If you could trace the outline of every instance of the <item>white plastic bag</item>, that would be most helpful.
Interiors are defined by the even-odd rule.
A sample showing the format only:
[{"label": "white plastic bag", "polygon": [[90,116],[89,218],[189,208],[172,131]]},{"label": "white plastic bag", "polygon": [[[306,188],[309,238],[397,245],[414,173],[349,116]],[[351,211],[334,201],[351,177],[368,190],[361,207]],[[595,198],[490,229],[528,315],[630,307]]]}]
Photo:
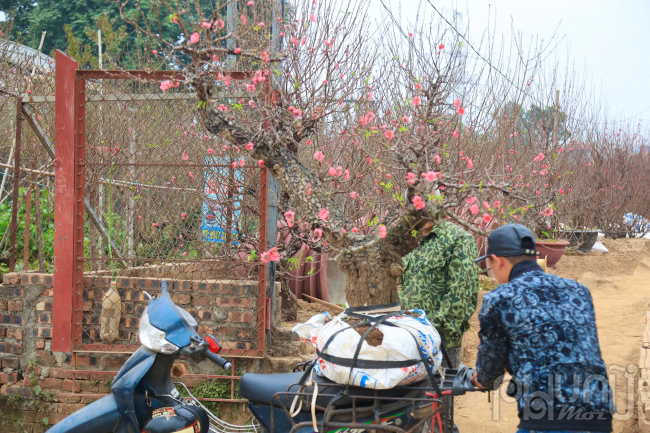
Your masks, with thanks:
[{"label": "white plastic bag", "polygon": [[[439,334],[427,318],[423,310],[415,310],[417,316],[399,315],[385,320],[398,326],[380,325],[376,328],[384,334],[381,345],[374,347],[363,341],[358,358],[364,360],[393,361],[421,360],[420,350],[427,359],[433,356],[434,368],[442,362],[442,354],[440,350],[441,340]],[[319,358],[314,368],[316,373],[338,383],[345,384],[349,381],[351,385],[375,389],[387,389],[416,382],[424,379],[428,376],[425,367],[421,362],[408,367],[372,369],[355,367],[351,375],[349,368]],[[335,357],[353,359],[361,335],[343,320],[345,316],[343,313],[321,327],[312,327],[306,334],[304,326],[313,321],[321,323],[321,315],[314,316],[303,325],[298,325],[293,329],[304,339],[310,341],[321,352],[329,339],[333,337],[333,341],[329,344],[325,353]]]},{"label": "white plastic bag", "polygon": [[332,316],[326,311],[325,312],[313,316],[305,323],[296,325],[292,328],[292,332],[297,334],[300,338],[313,344],[315,344],[316,338],[320,330],[325,324],[327,321],[332,320]]}]

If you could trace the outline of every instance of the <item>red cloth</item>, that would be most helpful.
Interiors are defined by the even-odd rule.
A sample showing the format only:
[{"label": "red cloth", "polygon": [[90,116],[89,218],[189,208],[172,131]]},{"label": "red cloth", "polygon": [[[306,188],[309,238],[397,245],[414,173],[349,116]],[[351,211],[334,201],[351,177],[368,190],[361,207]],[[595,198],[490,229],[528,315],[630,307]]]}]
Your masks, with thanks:
[{"label": "red cloth", "polygon": [[[308,246],[303,243],[301,249],[292,257],[299,258],[299,262],[298,266],[289,264],[295,268],[290,273],[289,282],[291,290],[297,298],[312,302],[302,296],[304,294],[329,302],[327,283],[327,268],[328,254],[321,254],[308,250]],[[286,244],[290,242],[292,237],[286,228],[286,223],[279,220],[277,225],[278,231],[277,244]],[[312,257],[313,260],[306,261],[308,257]]]}]

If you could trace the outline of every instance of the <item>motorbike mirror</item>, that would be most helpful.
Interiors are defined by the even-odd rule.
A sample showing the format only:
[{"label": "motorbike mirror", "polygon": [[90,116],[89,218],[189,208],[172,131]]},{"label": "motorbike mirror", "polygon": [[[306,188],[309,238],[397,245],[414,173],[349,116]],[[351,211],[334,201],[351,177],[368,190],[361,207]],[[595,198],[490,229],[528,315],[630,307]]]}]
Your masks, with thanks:
[{"label": "motorbike mirror", "polygon": [[169,294],[168,287],[168,283],[166,280],[162,280],[164,281],[161,281],[161,294]]},{"label": "motorbike mirror", "polygon": [[207,335],[204,340],[208,343],[210,352],[217,354],[221,349],[221,345],[217,342],[216,338],[211,335]]}]

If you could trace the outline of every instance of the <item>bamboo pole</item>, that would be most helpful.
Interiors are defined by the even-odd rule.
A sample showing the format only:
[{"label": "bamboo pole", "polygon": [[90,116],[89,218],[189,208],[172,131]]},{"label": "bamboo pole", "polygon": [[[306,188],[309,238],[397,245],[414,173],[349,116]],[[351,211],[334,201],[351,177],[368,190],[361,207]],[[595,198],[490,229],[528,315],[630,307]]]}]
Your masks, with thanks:
[{"label": "bamboo pole", "polygon": [[44,273],[43,236],[43,231],[41,214],[40,201],[40,188],[37,182],[37,177],[33,174],[35,216],[36,220],[35,222],[36,226],[37,238],[37,245],[39,268],[39,273]]},{"label": "bamboo pole", "polygon": [[310,296],[305,294],[301,295],[314,302],[324,305],[338,313],[342,312],[346,309],[342,307],[335,304],[330,303]]}]

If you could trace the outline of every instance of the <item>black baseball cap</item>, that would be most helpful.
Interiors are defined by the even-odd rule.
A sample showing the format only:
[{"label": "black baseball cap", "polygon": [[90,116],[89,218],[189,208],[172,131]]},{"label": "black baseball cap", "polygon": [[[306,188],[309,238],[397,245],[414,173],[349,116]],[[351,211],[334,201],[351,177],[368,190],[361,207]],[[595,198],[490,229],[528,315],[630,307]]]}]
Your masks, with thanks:
[{"label": "black baseball cap", "polygon": [[536,244],[534,234],[526,227],[520,224],[507,224],[496,229],[488,236],[488,246],[486,254],[476,259],[475,262],[479,262],[489,257],[493,254],[499,257],[505,257],[529,255],[533,258],[540,254],[536,250]]}]

